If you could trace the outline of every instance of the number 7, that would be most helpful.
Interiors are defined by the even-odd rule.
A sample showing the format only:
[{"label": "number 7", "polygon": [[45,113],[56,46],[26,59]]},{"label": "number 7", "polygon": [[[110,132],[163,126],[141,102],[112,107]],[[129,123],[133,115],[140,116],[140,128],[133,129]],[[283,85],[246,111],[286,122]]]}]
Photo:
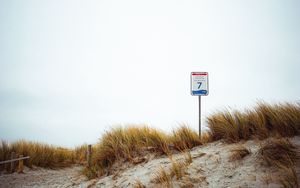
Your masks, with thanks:
[{"label": "number 7", "polygon": [[202,82],[196,82],[199,84],[198,88],[199,90],[202,84]]}]

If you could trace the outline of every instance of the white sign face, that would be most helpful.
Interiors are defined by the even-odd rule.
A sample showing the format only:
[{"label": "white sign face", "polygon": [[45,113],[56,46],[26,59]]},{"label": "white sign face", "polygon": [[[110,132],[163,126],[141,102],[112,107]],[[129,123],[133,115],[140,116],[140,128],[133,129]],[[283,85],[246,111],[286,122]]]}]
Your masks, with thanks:
[{"label": "white sign face", "polygon": [[191,94],[193,95],[200,96],[204,96],[208,95],[208,73],[206,72],[192,72],[191,75]]}]

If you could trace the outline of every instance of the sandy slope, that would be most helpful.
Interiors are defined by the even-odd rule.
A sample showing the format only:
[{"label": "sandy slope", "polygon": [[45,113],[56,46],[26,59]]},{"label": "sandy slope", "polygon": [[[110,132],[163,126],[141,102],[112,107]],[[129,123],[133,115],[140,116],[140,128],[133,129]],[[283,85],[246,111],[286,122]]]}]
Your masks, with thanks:
[{"label": "sandy slope", "polygon": [[85,177],[79,173],[83,167],[79,166],[70,167],[58,170],[53,170],[40,168],[36,168],[30,169],[26,168],[23,174],[13,173],[15,174],[4,174],[0,176],[0,188],[21,187],[77,187],[87,187],[92,182],[87,182]]},{"label": "sandy slope", "polygon": [[[276,170],[262,167],[255,157],[260,143],[260,141],[249,141],[244,143],[232,144],[226,144],[219,141],[203,146],[195,148],[191,151],[193,161],[189,166],[187,172],[187,178],[183,178],[182,180],[177,180],[173,177],[173,187],[180,187],[191,184],[195,187],[281,187],[277,184],[272,182],[267,174],[272,174],[272,176],[276,176],[277,174]],[[116,176],[112,175],[101,179],[94,185],[97,187],[132,187],[135,181],[139,180],[148,187],[157,187],[158,185],[151,182],[154,174],[161,165],[166,169],[170,168],[171,164],[168,157],[155,159],[145,164],[136,165],[135,167],[129,168],[121,172]],[[231,153],[230,151],[240,144],[251,150],[251,154],[240,161],[230,162],[229,158]],[[300,137],[291,139],[291,141],[300,148]],[[184,155],[178,154],[174,156],[178,160],[182,160]],[[300,170],[298,167],[298,180],[300,176]]]},{"label": "sandy slope", "polygon": [[[261,141],[248,141],[243,143],[233,144],[226,144],[220,141],[194,148],[191,152],[194,161],[188,166],[186,178],[179,180],[173,179],[173,187],[180,187],[190,185],[194,185],[194,187],[276,187],[282,187],[269,179],[271,176],[276,177],[279,173],[274,169],[262,167],[256,159],[257,151]],[[23,174],[0,175],[0,187],[88,187],[133,187],[136,180],[139,180],[148,187],[159,187],[159,185],[152,182],[153,176],[160,166],[168,169],[171,165],[170,159],[166,157],[161,158],[151,159],[147,162],[132,166],[125,164],[119,165],[120,169],[117,173],[98,179],[87,181],[85,177],[79,174],[82,167],[77,166],[60,170],[47,170],[39,168],[34,170],[30,170]],[[231,162],[229,158],[232,149],[241,144],[251,150],[251,154],[245,157],[243,160]],[[300,148],[300,137],[294,137],[291,141]],[[177,154],[172,157],[177,160],[183,160],[183,154]],[[298,180],[300,176],[300,165],[297,166]]]}]

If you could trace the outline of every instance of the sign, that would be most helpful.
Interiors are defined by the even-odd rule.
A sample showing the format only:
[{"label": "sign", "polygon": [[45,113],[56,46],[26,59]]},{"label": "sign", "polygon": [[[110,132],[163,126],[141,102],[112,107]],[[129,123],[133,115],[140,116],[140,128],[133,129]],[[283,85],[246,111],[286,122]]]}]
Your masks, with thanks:
[{"label": "sign", "polygon": [[198,96],[204,96],[208,95],[208,73],[206,72],[192,72],[191,75],[191,95]]},{"label": "sign", "polygon": [[199,136],[201,140],[201,96],[205,96],[208,95],[208,73],[206,72],[191,72],[191,95],[196,96],[198,96],[199,102]]}]

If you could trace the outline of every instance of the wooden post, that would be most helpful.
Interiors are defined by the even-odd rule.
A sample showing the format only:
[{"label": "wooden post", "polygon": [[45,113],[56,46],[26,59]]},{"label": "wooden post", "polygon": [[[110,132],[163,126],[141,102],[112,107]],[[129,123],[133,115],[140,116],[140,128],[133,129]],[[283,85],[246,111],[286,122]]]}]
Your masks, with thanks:
[{"label": "wooden post", "polygon": [[[10,163],[10,173],[13,173],[15,168],[15,162],[14,161]],[[11,155],[11,159],[15,159],[15,152],[12,152]]]},{"label": "wooden post", "polygon": [[88,145],[87,152],[87,163],[88,167],[91,167],[91,163],[92,149],[92,145]]},{"label": "wooden post", "polygon": [[[24,165],[23,160],[24,159],[20,159],[22,160],[19,160],[18,171],[18,173],[23,173],[24,168],[23,163]],[[19,158],[24,158],[23,157],[23,155],[19,155]]]}]

